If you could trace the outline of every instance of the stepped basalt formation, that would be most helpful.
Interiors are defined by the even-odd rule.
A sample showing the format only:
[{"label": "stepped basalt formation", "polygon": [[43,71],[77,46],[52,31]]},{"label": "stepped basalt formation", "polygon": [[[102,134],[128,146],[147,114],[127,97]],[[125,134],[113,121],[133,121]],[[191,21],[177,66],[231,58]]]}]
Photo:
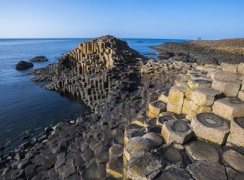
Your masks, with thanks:
[{"label": "stepped basalt formation", "polygon": [[60,59],[58,63],[52,64],[45,68],[36,70],[33,74],[37,76],[32,80],[36,82],[44,81],[48,81],[52,82],[45,86],[46,89],[57,91],[62,94],[68,94],[81,99],[89,106],[93,109],[98,105],[109,99],[123,96],[125,99],[128,94],[120,94],[133,90],[130,88],[137,87],[132,84],[137,84],[140,73],[140,65],[145,58],[137,52],[129,47],[126,42],[113,37],[114,36],[104,36],[102,37],[82,42],[78,47],[67,53]]}]

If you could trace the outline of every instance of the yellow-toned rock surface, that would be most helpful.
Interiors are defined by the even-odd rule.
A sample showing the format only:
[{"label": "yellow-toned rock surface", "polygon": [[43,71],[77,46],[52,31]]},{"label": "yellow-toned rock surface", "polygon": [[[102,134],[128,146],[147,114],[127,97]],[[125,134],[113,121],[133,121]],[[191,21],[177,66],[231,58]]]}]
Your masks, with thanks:
[{"label": "yellow-toned rock surface", "polygon": [[159,97],[158,96],[158,100],[164,102],[164,103],[168,103],[168,95],[167,97],[166,93],[161,93]]},{"label": "yellow-toned rock surface", "polygon": [[231,121],[230,128],[230,133],[228,137],[227,142],[234,144],[238,146],[244,147],[244,117],[239,117],[241,118],[233,118],[235,119]]},{"label": "yellow-toned rock surface", "polygon": [[224,144],[226,140],[227,136],[229,132],[229,126],[226,120],[220,117],[215,114],[211,113],[202,113],[195,115],[191,122],[191,125],[192,129],[197,137],[202,139],[216,143],[220,145]]},{"label": "yellow-toned rock surface", "polygon": [[114,158],[110,159],[108,163],[106,165],[106,172],[110,175],[115,178],[122,178],[123,176],[123,161],[122,157],[118,158]]},{"label": "yellow-toned rock surface", "polygon": [[161,133],[163,137],[167,144],[168,143],[176,143],[183,144],[189,140],[190,140],[192,136],[192,132],[191,128],[185,120],[170,120],[172,121],[167,121],[163,124],[162,128],[162,132]]},{"label": "yellow-toned rock surface", "polygon": [[188,82],[188,86],[192,89],[199,88],[200,87],[204,87],[208,88],[211,87],[212,81],[203,79],[198,79],[194,80],[189,80]]},{"label": "yellow-toned rock surface", "polygon": [[193,101],[189,100],[186,98],[184,100],[182,111],[183,114],[190,114],[192,110],[193,111],[197,111],[198,107],[199,108],[196,104],[195,105]]},{"label": "yellow-toned rock surface", "polygon": [[211,88],[199,88],[195,89],[192,93],[191,98],[195,105],[196,104],[198,106],[212,106],[216,97],[220,95],[221,93]]},{"label": "yellow-toned rock surface", "polygon": [[182,87],[174,86],[170,88],[168,99],[169,100],[167,106],[167,111],[173,112],[177,114],[180,114],[182,109],[184,98],[185,94],[184,93],[186,89],[187,88]]},{"label": "yellow-toned rock surface", "polygon": [[239,73],[243,75],[244,75],[244,63],[240,63],[238,67],[238,73]]},{"label": "yellow-toned rock surface", "polygon": [[[157,101],[150,102],[149,105],[149,110],[150,114],[148,115],[155,117],[159,116],[160,113],[166,110],[166,103],[165,103],[162,101],[157,100]],[[153,116],[154,115],[156,116]]]},{"label": "yellow-toned rock surface", "polygon": [[224,81],[214,80],[212,84],[212,87],[213,89],[223,93],[228,97],[235,97],[237,96],[241,86],[241,82],[239,81],[231,81],[233,82],[229,81],[230,82]]},{"label": "yellow-toned rock surface", "polygon": [[214,71],[214,72],[211,77],[212,80],[223,81],[230,82],[238,80],[238,78],[237,74],[234,73],[221,70],[218,70]]},{"label": "yellow-toned rock surface", "polygon": [[233,64],[225,63],[221,63],[222,70],[225,71],[235,73],[237,73],[237,69],[239,64]]},{"label": "yellow-toned rock surface", "polygon": [[231,120],[235,117],[240,117],[244,116],[244,102],[239,100],[240,99],[234,98],[222,98],[224,99],[220,99],[214,102],[213,108],[213,112],[218,115],[226,119]]},{"label": "yellow-toned rock surface", "polygon": [[239,91],[238,94],[238,98],[242,101],[244,101],[244,91]]}]

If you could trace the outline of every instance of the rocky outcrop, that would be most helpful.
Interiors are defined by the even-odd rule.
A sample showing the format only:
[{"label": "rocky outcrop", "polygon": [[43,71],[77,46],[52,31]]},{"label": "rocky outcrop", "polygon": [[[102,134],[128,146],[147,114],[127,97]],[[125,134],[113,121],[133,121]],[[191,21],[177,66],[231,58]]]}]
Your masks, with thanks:
[{"label": "rocky outcrop", "polygon": [[[244,39],[224,39],[226,40],[210,41],[189,41],[180,43],[174,42],[167,42],[153,48],[160,50],[164,56],[166,53],[166,57],[162,56],[163,59],[168,58],[167,55],[170,55],[172,58],[172,60],[188,62],[208,63],[212,63],[219,64],[223,62],[233,63],[233,64],[237,63],[244,62]],[[160,58],[160,54],[159,52],[159,56]]]},{"label": "rocky outcrop", "polygon": [[128,93],[138,86],[134,85],[139,83],[140,69],[140,65],[145,58],[137,52],[129,47],[126,42],[110,36],[104,36],[99,38],[93,39],[82,43],[76,48],[62,57],[58,63],[50,65],[46,68],[36,70],[33,74],[37,76],[32,80],[36,82],[44,81],[48,81],[52,82],[45,86],[46,89],[53,90],[63,94],[68,94],[81,99],[94,110],[96,105],[102,104],[108,100],[112,103],[111,99],[113,99],[113,103],[122,97],[125,98],[130,95]]},{"label": "rocky outcrop", "polygon": [[39,62],[48,61],[48,59],[44,56],[37,56],[29,60],[31,62]]},{"label": "rocky outcrop", "polygon": [[17,63],[15,67],[16,70],[25,70],[30,68],[33,67],[33,63],[28,62],[24,61],[21,61]]}]

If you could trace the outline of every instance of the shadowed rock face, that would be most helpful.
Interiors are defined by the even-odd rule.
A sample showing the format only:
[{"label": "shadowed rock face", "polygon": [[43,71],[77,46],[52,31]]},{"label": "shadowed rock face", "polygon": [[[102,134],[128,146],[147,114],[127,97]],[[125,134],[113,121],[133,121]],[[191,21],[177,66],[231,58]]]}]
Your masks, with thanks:
[{"label": "shadowed rock face", "polygon": [[23,61],[21,61],[17,63],[15,67],[16,70],[25,70],[30,68],[33,67],[33,64],[29,62]]},{"label": "shadowed rock face", "polygon": [[105,36],[86,41],[78,45],[78,47],[67,53],[60,59],[58,63],[52,64],[45,68],[36,70],[32,74],[37,76],[32,80],[36,82],[47,81],[52,82],[45,86],[46,89],[57,91],[62,94],[66,94],[74,96],[83,100],[86,104],[92,108],[96,105],[103,103],[107,100],[116,99],[122,95],[125,97],[128,95],[121,93],[132,91],[136,84],[140,83],[139,76],[140,64],[145,58],[137,52],[129,47],[126,42],[111,36]]},{"label": "shadowed rock face", "polygon": [[181,43],[171,42],[167,42],[155,47],[154,48],[159,50],[163,52],[163,54],[171,55],[172,59],[177,60],[190,62],[209,63],[214,63],[219,64],[222,62],[237,63],[244,62],[244,39],[223,39],[225,40],[211,41],[189,41]]}]

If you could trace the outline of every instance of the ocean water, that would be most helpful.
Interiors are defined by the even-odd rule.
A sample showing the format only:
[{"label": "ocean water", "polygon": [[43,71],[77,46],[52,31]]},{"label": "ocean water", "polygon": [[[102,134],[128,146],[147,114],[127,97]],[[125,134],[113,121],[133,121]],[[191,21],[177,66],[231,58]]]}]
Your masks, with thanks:
[{"label": "ocean water", "polygon": [[[30,133],[39,133],[44,127],[56,124],[58,122],[73,119],[88,111],[88,110],[82,101],[74,101],[66,97],[62,97],[58,93],[46,90],[43,89],[43,83],[34,83],[30,80],[33,76],[26,75],[35,69],[44,67],[51,63],[57,62],[59,57],[76,47],[81,42],[87,40],[86,38],[78,38],[76,39],[0,39],[0,145],[4,145],[16,142],[20,137],[28,135]],[[150,48],[150,46],[154,46],[166,42],[173,42],[171,41],[181,42],[185,40],[155,39],[125,39],[128,43],[130,47],[145,55],[156,58],[156,55],[148,55],[148,51],[156,51]],[[35,62],[34,67],[24,71],[18,71],[14,69],[16,63],[22,60],[26,61],[38,55],[42,55],[47,57],[50,60],[46,62]]]}]

